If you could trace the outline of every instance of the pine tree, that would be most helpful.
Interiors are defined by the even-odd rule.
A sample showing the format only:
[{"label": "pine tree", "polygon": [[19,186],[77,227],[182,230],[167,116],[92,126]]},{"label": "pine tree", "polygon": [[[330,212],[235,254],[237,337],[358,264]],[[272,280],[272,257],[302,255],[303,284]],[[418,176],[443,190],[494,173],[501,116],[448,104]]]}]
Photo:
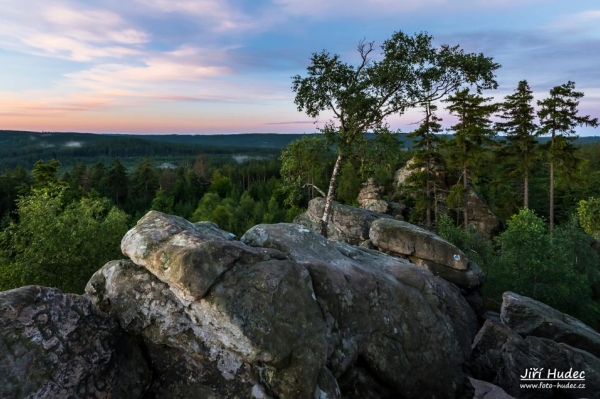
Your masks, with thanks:
[{"label": "pine tree", "polygon": [[534,165],[535,165],[537,140],[535,138],[539,133],[537,130],[537,126],[534,122],[535,116],[535,112],[534,108],[531,104],[533,99],[533,94],[526,80],[521,80],[514,94],[506,96],[504,102],[499,106],[502,113],[498,116],[505,121],[495,124],[498,129],[506,134],[507,143],[501,151],[501,157],[508,161],[514,160],[513,173],[523,179],[523,204],[524,208],[529,208],[529,178]]},{"label": "pine tree", "polygon": [[598,127],[598,118],[591,119],[589,115],[583,116],[578,115],[579,99],[583,97],[585,93],[575,91],[575,82],[569,81],[565,84],[556,86],[550,90],[550,97],[543,100],[538,101],[538,105],[542,108],[538,111],[538,116],[540,120],[540,135],[551,134],[551,138],[548,150],[548,155],[550,166],[550,198],[549,217],[550,231],[552,232],[554,228],[554,217],[555,207],[554,203],[555,173],[555,168],[556,164],[564,161],[573,151],[573,146],[572,142],[578,137],[576,133],[575,128],[579,126],[587,126]]},{"label": "pine tree", "polygon": [[463,222],[466,230],[468,226],[469,216],[468,210],[469,185],[469,178],[476,170],[480,162],[485,147],[494,144],[493,138],[495,133],[491,126],[490,116],[498,107],[494,104],[489,104],[490,98],[485,98],[477,94],[470,94],[468,88],[451,96],[445,101],[450,104],[447,108],[450,113],[457,116],[459,121],[450,128],[454,133],[454,138],[448,143],[450,151],[450,158],[461,172],[463,199]]}]

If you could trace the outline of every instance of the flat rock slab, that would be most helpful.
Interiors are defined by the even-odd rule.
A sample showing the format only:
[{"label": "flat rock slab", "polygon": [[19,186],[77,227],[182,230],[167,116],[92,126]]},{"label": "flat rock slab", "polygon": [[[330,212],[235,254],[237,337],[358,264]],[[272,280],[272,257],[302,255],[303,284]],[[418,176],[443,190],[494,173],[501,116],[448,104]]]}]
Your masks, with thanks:
[{"label": "flat rock slab", "polygon": [[450,268],[461,271],[467,270],[469,261],[465,253],[455,246],[447,241],[427,230],[403,221],[391,219],[379,219],[372,222],[369,237],[372,243],[379,249],[385,252],[407,257],[412,257],[421,259]]},{"label": "flat rock slab", "polygon": [[58,289],[35,286],[28,286],[0,293],[0,398],[45,398],[49,399],[80,398],[140,398],[150,380],[150,372],[139,347],[119,326],[116,320],[95,309],[88,297],[71,294],[63,294]]}]

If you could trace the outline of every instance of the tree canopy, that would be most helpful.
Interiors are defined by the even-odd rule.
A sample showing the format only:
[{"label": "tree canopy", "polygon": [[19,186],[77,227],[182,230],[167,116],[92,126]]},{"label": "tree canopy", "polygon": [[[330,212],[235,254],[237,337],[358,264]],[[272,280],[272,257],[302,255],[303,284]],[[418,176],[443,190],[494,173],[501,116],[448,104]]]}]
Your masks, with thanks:
[{"label": "tree canopy", "polygon": [[344,155],[369,131],[376,132],[385,127],[386,118],[395,114],[402,114],[408,109],[428,101],[438,100],[466,85],[475,87],[479,90],[497,87],[494,72],[500,65],[482,54],[466,53],[458,46],[442,45],[437,47],[433,43],[433,37],[425,33],[418,33],[412,36],[399,31],[382,44],[380,57],[376,61],[372,56],[375,47],[373,42],[360,41],[357,48],[360,62],[353,64],[342,61],[340,56],[324,51],[312,55],[306,76],[293,76],[292,90],[296,93],[295,100],[298,110],[315,119],[324,112],[333,113],[333,119],[325,123],[322,131],[330,143],[336,145],[337,155],[330,181],[322,220],[321,233],[326,234],[329,215]]}]

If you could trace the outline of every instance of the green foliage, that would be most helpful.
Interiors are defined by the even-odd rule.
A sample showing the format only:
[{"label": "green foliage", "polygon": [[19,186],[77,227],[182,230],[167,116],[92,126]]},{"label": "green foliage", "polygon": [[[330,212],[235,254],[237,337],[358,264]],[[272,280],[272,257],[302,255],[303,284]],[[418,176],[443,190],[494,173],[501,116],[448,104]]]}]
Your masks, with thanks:
[{"label": "green foliage", "polygon": [[597,323],[599,312],[598,304],[593,301],[590,280],[598,269],[598,256],[589,245],[589,238],[573,225],[568,225],[560,229],[552,236],[543,220],[527,209],[523,209],[509,220],[507,230],[498,237],[501,253],[498,273],[495,283],[497,292],[509,290],[538,300],[591,324]]},{"label": "green foliage", "polygon": [[598,239],[600,238],[600,199],[591,196],[588,200],[581,200],[577,209],[577,213],[580,225],[585,231],[587,233]]},{"label": "green foliage", "polygon": [[463,226],[467,230],[469,221],[468,208],[469,182],[477,182],[478,176],[481,172],[482,159],[486,156],[486,149],[496,144],[493,140],[495,132],[491,127],[490,115],[498,108],[495,104],[489,104],[490,98],[485,98],[477,94],[469,94],[469,88],[458,92],[447,99],[448,105],[447,110],[458,117],[458,123],[451,127],[455,138],[445,143],[447,158],[449,162],[461,176],[463,184]]},{"label": "green foliage", "polygon": [[231,178],[227,176],[222,175],[220,171],[216,170],[211,179],[210,192],[217,193],[220,198],[225,198],[232,194],[233,188],[233,184]]},{"label": "green foliage", "polygon": [[438,234],[459,247],[474,261],[481,266],[487,276],[483,292],[487,296],[500,301],[503,292],[511,291],[543,302],[561,311],[572,315],[596,328],[600,328],[600,308],[597,301],[600,296],[600,260],[598,255],[590,246],[592,238],[578,227],[576,219],[562,225],[551,235],[544,220],[540,218],[530,209],[523,209],[509,220],[508,227],[497,239],[498,251],[494,251],[490,242],[484,240],[471,229],[466,231],[457,227],[447,215],[441,215]]},{"label": "green foliage", "polygon": [[7,289],[25,285],[34,284],[57,287],[66,292],[82,293],[85,285],[93,273],[109,260],[120,258],[120,240],[128,228],[128,216],[123,212],[111,206],[109,200],[97,198],[83,198],[70,204],[64,204],[63,199],[65,187],[55,185],[35,190],[28,196],[21,198],[18,202],[18,222],[14,222],[0,234],[0,289]]},{"label": "green foliage", "polygon": [[155,198],[152,201],[151,205],[151,209],[154,210],[169,214],[173,214],[174,201],[174,197],[166,194],[164,190],[160,187],[156,194]]},{"label": "green foliage", "polygon": [[323,136],[305,136],[298,140],[294,141],[284,148],[281,155],[281,175],[287,196],[285,203],[290,206],[304,205],[309,200],[318,195],[318,191],[326,186],[325,171],[331,162],[332,153],[325,141]]}]

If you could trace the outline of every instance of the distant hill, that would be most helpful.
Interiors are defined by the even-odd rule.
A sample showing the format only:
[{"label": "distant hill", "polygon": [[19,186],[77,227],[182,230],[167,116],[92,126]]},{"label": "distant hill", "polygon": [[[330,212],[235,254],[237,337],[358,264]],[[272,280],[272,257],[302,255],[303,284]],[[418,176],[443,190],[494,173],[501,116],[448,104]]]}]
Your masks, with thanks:
[{"label": "distant hill", "polygon": [[[318,134],[289,134],[255,133],[207,135],[150,135],[128,134],[96,134],[71,132],[63,133],[0,130],[0,169],[19,165],[30,169],[38,159],[48,160],[54,158],[60,160],[64,168],[79,162],[90,164],[100,161],[109,164],[117,157],[127,164],[132,164],[145,157],[161,162],[180,162],[191,159],[201,154],[211,157],[230,158],[241,155],[252,157],[278,157],[282,148],[290,143],[305,136],[312,136]],[[580,137],[575,143],[581,145],[600,143],[600,136]],[[396,135],[406,148],[412,149],[412,139],[407,138],[406,132]],[[441,135],[448,139],[452,139],[452,135]],[[549,140],[546,136],[539,140],[545,142]]]}]

